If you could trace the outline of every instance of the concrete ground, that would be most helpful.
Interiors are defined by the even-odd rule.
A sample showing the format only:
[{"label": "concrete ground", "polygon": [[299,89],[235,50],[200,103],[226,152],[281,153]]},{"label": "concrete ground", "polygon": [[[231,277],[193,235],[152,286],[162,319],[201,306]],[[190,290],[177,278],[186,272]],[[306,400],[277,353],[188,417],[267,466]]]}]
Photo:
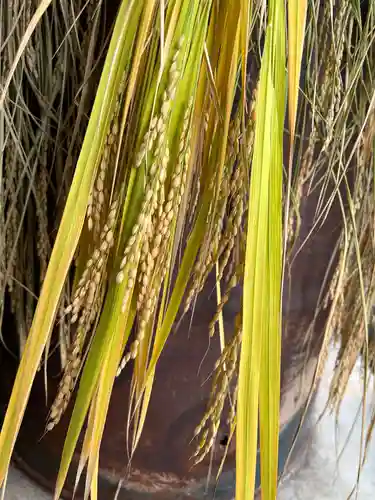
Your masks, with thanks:
[{"label": "concrete ground", "polygon": [[[343,403],[339,419],[336,421],[333,416],[327,415],[316,425],[317,420],[323,409],[327,400],[329,384],[329,375],[332,369],[334,360],[333,355],[319,389],[315,403],[314,410],[305,425],[311,429],[311,439],[304,444],[306,451],[301,457],[301,462],[283,481],[279,489],[278,500],[346,500],[349,496],[356,479],[361,437],[361,414],[358,415],[362,389],[359,371],[354,376],[349,385],[346,397]],[[22,474],[17,470],[13,468],[9,474],[4,500],[51,500],[51,496],[38,488]],[[370,448],[367,462],[362,472],[357,498],[361,500],[371,500],[375,498],[375,443]],[[373,393],[369,392],[366,413],[366,419],[370,418],[371,409],[374,405]],[[337,460],[344,446],[345,450]]]},{"label": "concrete ground", "polygon": [[51,500],[51,496],[37,487],[22,473],[16,469],[12,468],[9,473],[8,477],[7,486],[4,499],[7,500]]},{"label": "concrete ground", "polygon": [[[306,423],[311,429],[311,439],[305,443],[306,452],[300,465],[284,479],[279,489],[278,500],[348,500],[357,479],[358,465],[358,458],[360,453],[362,409],[361,398],[363,387],[360,375],[360,368],[358,367],[348,386],[338,419],[331,415],[326,414],[318,424],[319,417],[324,409],[327,402],[330,378],[334,364],[334,356],[332,355],[321,383],[310,420]],[[362,500],[373,500],[375,496],[375,438],[370,445],[367,460],[362,471],[358,489],[351,498]],[[375,408],[374,385],[368,388],[367,403],[365,411],[366,424],[368,424]]]}]

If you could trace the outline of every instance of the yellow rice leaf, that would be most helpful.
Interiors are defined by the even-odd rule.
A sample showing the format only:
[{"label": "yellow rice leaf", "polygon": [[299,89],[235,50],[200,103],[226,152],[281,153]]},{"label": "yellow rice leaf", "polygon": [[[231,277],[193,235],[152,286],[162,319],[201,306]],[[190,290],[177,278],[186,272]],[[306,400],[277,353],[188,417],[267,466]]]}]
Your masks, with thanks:
[{"label": "yellow rice leaf", "polygon": [[249,37],[250,23],[252,12],[252,3],[247,0],[241,0],[241,46],[242,68],[242,79],[243,99],[245,103],[246,98],[247,76],[247,61],[249,45]]},{"label": "yellow rice leaf", "polygon": [[95,413],[90,444],[90,453],[88,459],[88,465],[86,478],[85,497],[86,500],[89,494],[95,486],[97,479],[97,466],[99,458],[99,451],[111,395],[113,384],[115,379],[118,366],[120,362],[122,353],[121,348],[123,337],[120,329],[115,334],[111,342],[104,361],[102,365],[102,371],[99,380],[98,390],[96,398]]},{"label": "yellow rice leaf", "polygon": [[[271,145],[269,132],[271,125],[271,119],[270,108],[265,106],[266,102],[266,88],[271,76],[267,74],[266,60],[270,58],[267,52],[270,43],[267,39],[263,62],[256,111],[257,120],[256,125],[254,156],[252,168],[249,216],[244,281],[243,314],[243,334],[240,359],[237,414],[236,459],[236,500],[254,499],[254,482],[256,465],[259,391],[261,366],[262,344],[265,327],[264,322],[264,315],[268,312],[264,286],[267,281],[265,275],[268,220],[268,188]],[[265,313],[261,313],[264,307]],[[266,221],[266,226],[262,225]]]},{"label": "yellow rice leaf", "polygon": [[260,427],[261,477],[262,498],[266,500],[275,500],[277,492],[280,388],[281,330],[281,302],[283,253],[282,248],[282,183],[283,161],[283,131],[285,107],[285,13],[283,0],[277,0],[271,3],[270,14],[271,21],[269,29],[273,54],[269,71],[272,79],[269,83],[267,98],[272,109],[272,128],[270,132],[272,141],[269,188],[267,267],[266,272],[268,288],[266,298],[268,305],[268,320],[267,329],[263,338],[259,409]]},{"label": "yellow rice leaf", "polygon": [[99,462],[99,456],[98,454],[96,461],[95,466],[92,483],[91,484],[90,496],[91,500],[98,500],[98,474],[99,466],[98,468]]},{"label": "yellow rice leaf", "polygon": [[305,34],[305,30],[307,10],[307,0],[288,0],[288,80],[289,118],[289,122],[291,138],[291,143],[293,146],[294,139],[298,101],[299,88],[301,65]]},{"label": "yellow rice leaf", "polygon": [[250,197],[245,267],[243,309],[243,333],[240,362],[237,416],[236,461],[236,500],[254,500],[254,491],[259,411],[261,463],[261,478],[262,498],[267,500],[276,499],[278,451],[280,356],[280,318],[282,253],[281,249],[282,185],[282,150],[285,79],[285,58],[283,2],[276,0],[270,4],[270,24],[267,29],[256,107],[256,124],[253,161],[251,171]]},{"label": "yellow rice leaf", "polygon": [[95,414],[96,397],[94,396],[92,403],[91,403],[85,436],[80,455],[80,459],[75,481],[74,494],[78,486],[79,481],[83,471],[88,459],[90,453],[91,441],[93,429]]}]

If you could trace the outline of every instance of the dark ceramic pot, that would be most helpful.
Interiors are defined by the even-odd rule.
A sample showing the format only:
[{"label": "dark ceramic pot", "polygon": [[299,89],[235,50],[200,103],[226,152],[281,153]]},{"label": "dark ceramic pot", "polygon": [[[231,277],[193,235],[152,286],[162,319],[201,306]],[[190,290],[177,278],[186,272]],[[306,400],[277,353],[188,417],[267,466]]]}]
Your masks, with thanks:
[{"label": "dark ceramic pot", "polygon": [[[234,495],[235,465],[235,443],[231,446],[223,473],[218,483],[207,481],[210,457],[193,469],[190,460],[195,445],[191,441],[194,429],[202,417],[211,387],[208,377],[219,354],[219,342],[214,340],[208,350],[208,324],[215,311],[214,277],[211,277],[195,308],[195,312],[190,328],[190,318],[186,317],[175,333],[171,336],[156,372],[156,380],[143,434],[132,464],[132,472],[127,477],[126,432],[127,403],[132,369],[125,370],[115,384],[101,448],[99,495],[102,499],[113,498],[119,479],[126,478],[117,498],[122,500],[203,498],[206,492],[215,492],[215,498],[230,500]],[[333,209],[322,227],[311,237],[301,253],[294,257],[290,282],[285,283],[282,344],[280,466],[281,472],[310,389],[325,319],[324,310],[316,317],[313,329],[307,329],[313,320],[316,307],[340,228],[340,214]],[[53,489],[69,418],[69,410],[57,427],[41,439],[48,410],[45,401],[43,374],[37,374],[14,454],[15,463],[38,483],[49,489]],[[0,399],[4,413],[17,367],[16,362],[3,351]],[[312,228],[317,200],[316,195],[312,194],[302,200],[300,241],[304,239]],[[240,306],[241,289],[236,289],[224,311],[224,320],[228,331]],[[227,430],[223,424],[213,456],[212,473],[213,479],[222,456]],[[53,397],[58,381],[53,359],[51,363],[49,394]],[[63,498],[71,498],[76,468],[72,466]],[[76,465],[79,458],[78,453],[75,457]]]}]

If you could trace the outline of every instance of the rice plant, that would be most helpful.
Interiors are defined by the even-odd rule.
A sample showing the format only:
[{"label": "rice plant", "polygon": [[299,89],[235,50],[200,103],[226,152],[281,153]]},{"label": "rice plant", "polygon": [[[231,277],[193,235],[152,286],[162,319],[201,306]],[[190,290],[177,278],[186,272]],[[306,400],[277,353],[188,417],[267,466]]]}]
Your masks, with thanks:
[{"label": "rice plant", "polygon": [[[216,274],[218,307],[206,334],[221,343],[221,355],[214,368],[210,402],[194,434],[197,445],[192,465],[202,460],[214,446],[225,402],[230,402],[230,440],[236,435],[236,499],[253,499],[258,429],[260,436],[262,499],[276,499],[279,420],[282,286],[295,254],[301,219],[301,201],[312,192],[319,193],[314,227],[320,226],[335,203],[339,205],[344,227],[327,273],[328,287],[316,310],[329,310],[315,381],[319,380],[332,339],[341,345],[328,401],[337,412],[350,376],[358,359],[363,363],[364,398],[375,363],[375,342],[368,337],[374,302],[374,190],[375,98],[372,72],[375,62],[375,7],[371,1],[364,15],[358,0],[336,2],[221,0],[119,0],[114,23],[108,22],[112,2],[24,1],[1,2],[0,63],[0,226],[0,302],[2,318],[8,303],[17,328],[19,368],[0,435],[0,485],[4,483],[36,371],[43,368],[48,388],[47,362],[52,349],[59,349],[62,375],[46,424],[46,433],[56,426],[70,403],[74,407],[62,455],[55,495],[59,499],[80,434],[86,425],[78,476],[86,469],[86,497],[96,498],[99,452],[112,389],[125,365],[133,363],[133,376],[128,421],[130,460],[136,449],[146,418],[158,361],[175,322],[194,308],[194,303],[211,272]],[[223,330],[222,313],[234,287],[243,286],[242,313],[236,317],[232,337]],[[368,443],[375,419],[362,436]],[[1,341],[10,350],[9,339],[3,333]],[[286,123],[289,137],[288,149],[284,141]]]}]

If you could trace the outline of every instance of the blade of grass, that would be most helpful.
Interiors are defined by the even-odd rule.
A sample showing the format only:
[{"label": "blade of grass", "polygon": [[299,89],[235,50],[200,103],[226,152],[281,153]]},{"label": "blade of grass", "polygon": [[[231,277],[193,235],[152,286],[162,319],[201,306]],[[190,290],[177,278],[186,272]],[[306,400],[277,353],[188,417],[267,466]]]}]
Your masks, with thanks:
[{"label": "blade of grass", "polygon": [[301,67],[302,56],[304,43],[307,11],[307,0],[289,0],[288,5],[288,85],[289,115],[289,122],[291,142],[291,149],[292,151],[295,138],[296,119],[297,113]]},{"label": "blade of grass", "polygon": [[[280,105],[281,116],[275,113],[272,122],[274,133],[274,143],[271,154],[268,218],[268,254],[267,258],[268,284],[266,299],[269,304],[268,326],[263,339],[259,410],[260,426],[261,466],[261,478],[262,498],[267,499],[276,499],[278,472],[278,449],[279,427],[281,338],[281,300],[282,278],[282,178],[283,162],[282,158],[283,130],[283,109]],[[284,15],[282,3],[274,8],[279,9],[272,22],[276,34],[278,28],[280,36],[275,37],[274,49],[278,51],[275,55],[274,63],[279,65],[279,74],[275,71],[275,79],[270,88],[270,102],[274,101],[274,107],[279,100],[284,103],[285,59],[284,28]]]},{"label": "blade of grass", "polygon": [[[100,445],[103,433],[113,385],[118,367],[121,359],[122,353],[121,347],[124,339],[124,332],[122,328],[118,328],[110,341],[110,346],[107,352],[101,368],[101,374],[99,381],[95,411],[94,423],[90,443],[90,453],[88,459],[88,466],[86,478],[85,496],[85,500],[87,499],[97,480],[97,467],[99,456]],[[61,492],[57,495],[56,500],[58,499]]]},{"label": "blade of grass", "polygon": [[281,351],[281,312],[282,290],[282,265],[283,261],[282,242],[282,210],[283,146],[283,131],[285,107],[285,17],[284,2],[276,0],[270,4],[270,15],[271,21],[270,32],[272,51],[271,65],[269,69],[272,80],[268,85],[270,106],[274,108],[272,116],[272,144],[269,185],[268,228],[268,251],[266,272],[268,280],[268,289],[265,297],[269,305],[268,323],[263,340],[262,355],[262,367],[260,383],[259,417],[260,421],[260,444],[262,497],[266,500],[276,500],[278,473],[279,413],[280,403],[280,373]]},{"label": "blade of grass", "polygon": [[289,128],[290,134],[289,157],[288,173],[286,193],[284,224],[284,247],[283,280],[284,283],[285,261],[287,254],[286,247],[288,240],[288,225],[290,209],[292,174],[294,152],[295,136],[296,120],[298,104],[301,67],[305,33],[307,10],[307,0],[292,0],[288,2],[288,93],[289,115]]},{"label": "blade of grass", "polygon": [[[271,144],[270,137],[266,132],[270,130],[271,122],[270,109],[266,107],[266,97],[267,81],[270,77],[266,63],[269,58],[269,49],[270,41],[268,36],[266,43],[265,54],[263,59],[256,110],[257,119],[256,124],[254,155],[252,166],[251,184],[247,241],[244,280],[243,336],[241,349],[239,375],[238,390],[236,450],[236,500],[254,499],[254,483],[256,464],[259,390],[261,365],[262,345],[262,337],[264,333],[263,319],[261,314],[264,291],[263,286],[266,281],[264,275],[265,259],[264,250],[267,246],[265,227],[260,224],[265,221],[268,229],[266,205],[268,201],[267,193],[269,170]],[[266,168],[260,170],[261,161]]]},{"label": "blade of grass", "polygon": [[243,334],[240,361],[237,417],[236,460],[236,499],[241,500],[253,499],[255,478],[259,405],[262,499],[276,499],[279,416],[280,342],[281,266],[282,262],[281,237],[282,142],[285,93],[284,81],[285,77],[284,23],[283,2],[276,2],[270,4],[270,24],[267,29],[256,106],[256,124],[253,160],[251,174],[249,212],[244,281]]},{"label": "blade of grass", "polygon": [[242,85],[243,107],[243,111],[245,111],[246,100],[247,76],[247,58],[248,60],[250,22],[252,18],[252,12],[253,2],[249,2],[248,0],[241,0],[241,52],[242,62],[241,66],[242,72]]},{"label": "blade of grass", "polygon": [[91,439],[92,437],[94,421],[95,414],[96,396],[94,396],[90,407],[88,419],[87,426],[85,433],[84,441],[82,447],[80,455],[80,459],[78,467],[76,476],[74,489],[73,496],[75,496],[76,490],[78,486],[79,482],[81,476],[88,459],[90,452]]}]

